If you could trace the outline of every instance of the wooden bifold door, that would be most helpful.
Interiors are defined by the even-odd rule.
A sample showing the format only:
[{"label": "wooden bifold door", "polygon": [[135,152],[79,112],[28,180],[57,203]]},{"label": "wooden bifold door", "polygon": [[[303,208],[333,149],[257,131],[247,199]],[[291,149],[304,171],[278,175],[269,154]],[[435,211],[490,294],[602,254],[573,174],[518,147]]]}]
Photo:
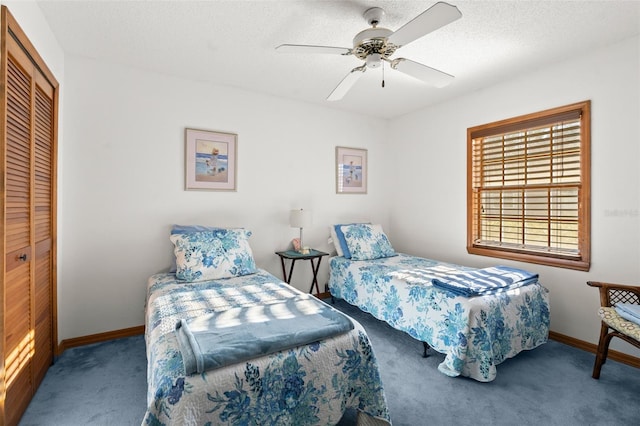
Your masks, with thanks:
[{"label": "wooden bifold door", "polygon": [[0,316],[0,351],[2,355],[0,381],[0,425],[17,425],[53,360],[54,350],[57,346],[55,282],[56,164],[56,147],[58,83],[6,8],[2,5],[2,44],[0,68],[2,104],[0,108],[2,147],[1,161],[2,167],[2,200],[0,224],[2,228],[2,270]]}]

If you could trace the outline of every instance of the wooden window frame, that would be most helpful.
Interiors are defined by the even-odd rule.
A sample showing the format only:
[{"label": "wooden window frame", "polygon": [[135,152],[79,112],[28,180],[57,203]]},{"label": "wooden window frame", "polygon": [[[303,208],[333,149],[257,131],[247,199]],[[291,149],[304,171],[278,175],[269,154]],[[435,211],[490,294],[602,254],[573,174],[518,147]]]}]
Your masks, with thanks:
[{"label": "wooden window frame", "polygon": [[[588,271],[590,267],[590,203],[590,157],[591,125],[590,100],[508,119],[473,127],[467,129],[467,252],[473,254],[584,271]],[[487,198],[490,190],[500,192],[498,207],[501,212],[506,209],[502,196],[503,192],[513,191],[514,185],[505,184],[506,157],[505,153],[498,162],[502,167],[502,184],[492,181],[489,189],[483,174],[487,164],[481,162],[488,156],[485,149],[484,157],[480,158],[482,147],[478,148],[486,138],[497,137],[523,131],[530,131],[563,122],[573,120],[580,123],[579,173],[574,170],[574,174],[579,174],[571,188],[576,194],[574,203],[577,207],[570,210],[575,213],[574,221],[578,229],[573,231],[575,248],[565,252],[550,245],[545,248],[527,243],[524,229],[530,230],[529,221],[522,219],[523,238],[519,243],[503,242],[502,230],[510,224],[505,224],[500,213],[497,227],[492,221],[492,229],[500,228],[500,236],[496,238],[484,238],[490,234],[483,227],[489,220],[483,210],[484,206],[481,200]],[[548,184],[526,186],[530,178],[525,166],[524,174],[520,170],[518,176],[526,176],[523,183],[519,179],[516,190],[524,194],[532,188],[558,192],[558,184],[551,181],[556,175],[556,171],[550,172],[550,180]],[[547,213],[545,220],[550,223],[557,223],[557,217]],[[554,136],[549,136],[551,148],[548,157],[553,157]],[[520,208],[524,213],[528,208],[523,200]],[[547,212],[551,211],[551,202],[547,201]],[[525,154],[524,164],[529,164]]]}]

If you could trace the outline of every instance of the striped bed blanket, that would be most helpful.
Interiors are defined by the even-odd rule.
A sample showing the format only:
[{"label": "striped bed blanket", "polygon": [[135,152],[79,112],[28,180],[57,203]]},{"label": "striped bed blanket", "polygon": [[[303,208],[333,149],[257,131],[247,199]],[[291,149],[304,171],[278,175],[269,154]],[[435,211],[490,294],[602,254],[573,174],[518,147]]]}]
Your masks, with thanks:
[{"label": "striped bed blanket", "polygon": [[470,297],[494,294],[520,287],[537,282],[539,275],[524,270],[505,266],[496,266],[485,268],[459,272],[432,279],[432,284],[460,296]]}]

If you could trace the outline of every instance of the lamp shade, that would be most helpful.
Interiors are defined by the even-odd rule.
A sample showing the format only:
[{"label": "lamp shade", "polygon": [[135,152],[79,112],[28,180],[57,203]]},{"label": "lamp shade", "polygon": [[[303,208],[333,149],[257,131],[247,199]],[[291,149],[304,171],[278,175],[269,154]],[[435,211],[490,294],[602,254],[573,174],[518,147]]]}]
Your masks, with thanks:
[{"label": "lamp shade", "polygon": [[290,226],[296,228],[303,228],[310,227],[312,222],[312,218],[311,211],[300,209],[295,210],[290,210]]}]

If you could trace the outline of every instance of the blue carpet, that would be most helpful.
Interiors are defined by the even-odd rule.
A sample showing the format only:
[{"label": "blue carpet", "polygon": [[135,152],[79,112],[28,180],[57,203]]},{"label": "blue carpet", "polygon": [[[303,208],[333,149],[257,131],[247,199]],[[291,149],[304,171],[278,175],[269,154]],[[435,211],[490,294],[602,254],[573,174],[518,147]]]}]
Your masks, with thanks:
[{"label": "blue carpet", "polygon": [[49,370],[19,424],[21,426],[40,425],[45,426],[115,426],[140,425],[145,412],[146,400],[146,358],[144,336],[138,336],[79,347],[66,350]]},{"label": "blue carpet", "polygon": [[[465,378],[450,378],[438,372],[437,366],[445,357],[432,351],[430,358],[422,359],[422,344],[341,300],[334,305],[360,322],[367,330],[380,366],[393,426],[485,425],[614,426],[634,425],[640,423],[640,370],[611,360],[603,366],[600,381],[590,378],[595,355],[554,341],[499,364],[496,381],[481,383]],[[146,356],[143,336],[137,336],[67,350],[50,369],[21,421],[20,426],[140,425],[146,406]],[[345,426],[354,425],[355,413],[348,411],[338,425]]]}]

